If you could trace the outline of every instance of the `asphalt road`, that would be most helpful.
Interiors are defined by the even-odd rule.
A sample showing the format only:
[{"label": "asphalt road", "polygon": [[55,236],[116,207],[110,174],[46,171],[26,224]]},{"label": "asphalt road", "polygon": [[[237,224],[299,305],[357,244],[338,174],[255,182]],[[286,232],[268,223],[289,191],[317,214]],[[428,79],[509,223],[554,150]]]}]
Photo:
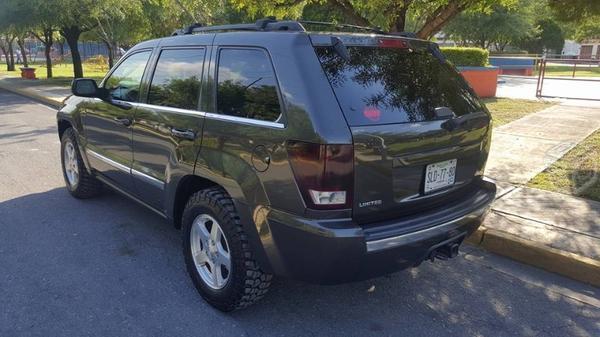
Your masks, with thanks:
[{"label": "asphalt road", "polygon": [[457,259],[433,264],[428,262],[417,268],[374,280],[337,286],[317,286],[278,279],[265,299],[249,309],[229,314],[220,313],[203,302],[194,289],[185,271],[180,246],[180,233],[151,212],[115,193],[107,193],[96,199],[82,201],[71,198],[63,187],[59,157],[59,143],[55,128],[55,113],[51,108],[0,90],[0,336],[414,336],[600,336],[600,290],[469,247]]}]

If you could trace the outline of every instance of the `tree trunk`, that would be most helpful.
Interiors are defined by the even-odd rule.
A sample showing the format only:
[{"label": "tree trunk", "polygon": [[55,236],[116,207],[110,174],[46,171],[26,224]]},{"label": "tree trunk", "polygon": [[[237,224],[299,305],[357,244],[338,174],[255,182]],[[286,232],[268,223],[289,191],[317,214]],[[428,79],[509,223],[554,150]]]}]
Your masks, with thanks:
[{"label": "tree trunk", "polygon": [[6,67],[7,65],[7,71],[10,71],[10,62],[7,48],[3,47],[5,46],[0,46],[0,50],[1,50],[5,57]]},{"label": "tree trunk", "polygon": [[441,30],[444,25],[465,9],[467,1],[463,0],[450,0],[447,4],[438,8],[427,18],[426,22],[422,28],[417,32],[417,37],[424,39],[429,39]]},{"label": "tree trunk", "polygon": [[74,78],[83,78],[83,69],[82,65],[81,56],[78,47],[78,41],[82,31],[79,26],[73,25],[74,26],[63,27],[60,29],[60,33],[65,39],[71,50],[72,61],[73,65],[73,72]]},{"label": "tree trunk", "polygon": [[352,21],[353,24],[364,26],[371,26],[370,22],[356,11],[353,7],[349,0],[329,0],[326,2],[333,7],[339,9],[343,14],[345,16]]},{"label": "tree trunk", "polygon": [[108,63],[109,69],[113,69],[112,68],[114,64],[114,58],[116,49],[115,46],[110,43],[110,42],[103,40],[104,43],[107,48],[108,54]]},{"label": "tree trunk", "polygon": [[28,67],[27,51],[26,51],[25,47],[24,40],[19,37],[16,41],[21,53],[22,57],[22,63],[24,67]]},{"label": "tree trunk", "polygon": [[53,78],[53,74],[51,52],[52,45],[54,44],[53,38],[53,34],[54,30],[51,28],[44,30],[44,35],[45,43],[44,41],[45,48],[45,52],[44,50],[46,60],[47,76],[47,78]]},{"label": "tree trunk", "polygon": [[406,1],[400,9],[398,10],[396,19],[395,20],[390,29],[391,32],[403,32],[405,31],[406,21],[406,16],[410,3],[409,1]]},{"label": "tree trunk", "polygon": [[9,38],[8,49],[8,53],[7,58],[9,58],[8,71],[15,71],[14,48],[13,50],[13,47],[14,37],[10,39]]}]

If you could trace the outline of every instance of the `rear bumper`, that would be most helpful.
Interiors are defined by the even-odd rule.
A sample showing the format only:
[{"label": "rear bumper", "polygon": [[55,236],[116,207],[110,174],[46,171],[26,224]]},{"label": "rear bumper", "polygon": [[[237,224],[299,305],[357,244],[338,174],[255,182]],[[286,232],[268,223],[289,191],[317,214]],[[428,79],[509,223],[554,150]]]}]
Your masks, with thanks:
[{"label": "rear bumper", "polygon": [[429,257],[432,249],[441,243],[450,242],[461,243],[463,239],[476,230],[482,222],[495,196],[496,188],[493,183],[483,180],[478,183],[482,186],[473,195],[450,208],[361,227],[349,219],[314,220],[300,217],[276,210],[271,211],[267,217],[268,233],[260,233],[263,244],[273,271],[277,275],[319,284],[333,284],[371,278],[417,265]]}]

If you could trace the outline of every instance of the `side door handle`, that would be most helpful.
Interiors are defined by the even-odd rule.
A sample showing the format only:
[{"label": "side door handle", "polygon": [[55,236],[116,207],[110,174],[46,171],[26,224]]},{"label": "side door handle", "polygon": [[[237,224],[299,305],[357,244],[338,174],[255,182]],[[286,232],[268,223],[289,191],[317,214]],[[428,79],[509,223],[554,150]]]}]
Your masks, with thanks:
[{"label": "side door handle", "polygon": [[132,120],[128,118],[114,118],[114,119],[116,122],[121,124],[125,126],[130,126],[132,124]]},{"label": "side door handle", "polygon": [[195,140],[196,136],[195,132],[191,131],[192,130],[185,129],[171,128],[171,135],[175,137],[191,140]]}]

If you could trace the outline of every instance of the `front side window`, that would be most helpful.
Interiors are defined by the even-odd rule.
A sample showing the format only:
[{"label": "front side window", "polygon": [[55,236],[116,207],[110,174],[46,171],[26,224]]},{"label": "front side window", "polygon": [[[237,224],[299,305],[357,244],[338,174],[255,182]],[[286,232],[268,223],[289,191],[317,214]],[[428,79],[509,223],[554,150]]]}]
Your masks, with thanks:
[{"label": "front side window", "polygon": [[217,94],[217,112],[221,114],[267,121],[276,121],[281,114],[278,96],[276,79],[270,59],[265,51],[257,49],[228,49],[220,49],[217,79],[218,79]]},{"label": "front side window", "polygon": [[152,80],[148,97],[148,103],[151,104],[191,110],[196,110],[198,105],[205,49],[188,49],[172,50],[168,49],[161,52]]},{"label": "front side window", "polygon": [[131,102],[137,102],[139,98],[140,86],[144,71],[151,53],[150,51],[143,51],[145,52],[136,53],[130,56],[119,65],[105,82],[104,87],[109,90],[109,94],[113,99]]}]

